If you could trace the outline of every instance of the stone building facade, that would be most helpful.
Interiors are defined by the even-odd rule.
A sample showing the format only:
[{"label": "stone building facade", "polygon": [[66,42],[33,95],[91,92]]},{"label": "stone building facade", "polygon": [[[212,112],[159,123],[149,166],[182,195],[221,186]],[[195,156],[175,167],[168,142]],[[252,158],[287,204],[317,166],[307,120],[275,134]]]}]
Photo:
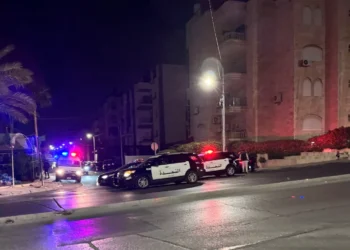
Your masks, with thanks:
[{"label": "stone building facade", "polygon": [[[226,116],[227,140],[232,141],[248,139],[258,141],[280,139],[304,139],[340,126],[349,126],[350,116],[350,1],[344,0],[263,0],[237,1],[233,0],[219,1],[212,0],[214,9],[213,15],[222,58],[221,62],[225,72],[224,76],[226,93]],[[194,10],[194,15],[187,25],[187,45],[189,53],[189,67],[190,79],[189,100],[191,104],[191,133],[195,140],[220,139],[221,131],[220,115],[221,109],[218,105],[221,91],[205,92],[197,85],[203,70],[202,65],[205,60],[212,57],[219,58],[210,13],[205,5],[196,4]]]}]

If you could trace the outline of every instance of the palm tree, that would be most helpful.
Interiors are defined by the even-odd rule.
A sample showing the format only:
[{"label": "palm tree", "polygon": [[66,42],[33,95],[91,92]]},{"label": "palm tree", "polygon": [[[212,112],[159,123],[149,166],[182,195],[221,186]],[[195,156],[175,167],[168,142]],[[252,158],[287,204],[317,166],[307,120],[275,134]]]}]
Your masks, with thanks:
[{"label": "palm tree", "polygon": [[[0,113],[7,115],[12,119],[20,122],[24,123],[28,122],[28,116],[33,114],[36,110],[36,101],[23,91],[25,86],[29,84],[33,81],[32,76],[33,74],[30,70],[23,68],[22,64],[18,62],[13,62],[11,63],[5,63],[0,65]],[[14,50],[14,45],[6,46],[3,50],[0,50],[0,60]]]}]

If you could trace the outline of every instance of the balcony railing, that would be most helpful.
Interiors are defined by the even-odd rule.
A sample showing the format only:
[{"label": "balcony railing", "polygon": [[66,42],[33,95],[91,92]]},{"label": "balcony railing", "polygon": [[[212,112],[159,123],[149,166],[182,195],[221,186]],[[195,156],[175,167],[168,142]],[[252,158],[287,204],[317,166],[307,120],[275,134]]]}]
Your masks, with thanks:
[{"label": "balcony railing", "polygon": [[[246,98],[228,97],[226,97],[225,102],[225,111],[229,113],[236,112],[238,112],[247,107],[247,102]],[[218,110],[216,111],[221,112],[222,106],[220,102],[217,108]]]},{"label": "balcony railing", "polygon": [[231,39],[236,40],[244,41],[246,40],[246,36],[245,33],[243,33],[231,31],[232,32],[225,32],[224,35],[224,41],[231,40]]},{"label": "balcony railing", "polygon": [[247,135],[246,130],[241,130],[239,131],[235,131],[229,132],[227,136],[229,140],[233,141],[236,140],[242,140],[247,138]]}]

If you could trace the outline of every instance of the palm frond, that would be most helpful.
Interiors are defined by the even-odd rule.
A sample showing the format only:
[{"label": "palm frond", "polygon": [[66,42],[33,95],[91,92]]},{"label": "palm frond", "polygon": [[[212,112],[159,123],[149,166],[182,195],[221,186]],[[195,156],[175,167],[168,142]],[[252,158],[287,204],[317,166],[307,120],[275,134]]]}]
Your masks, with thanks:
[{"label": "palm frond", "polygon": [[0,71],[4,71],[15,70],[22,69],[23,67],[21,63],[19,62],[14,62],[12,63],[5,63],[1,65],[0,66]]},{"label": "palm frond", "polygon": [[33,114],[37,107],[35,101],[29,96],[23,93],[18,92],[14,93],[11,92],[11,93],[5,96],[0,96],[0,101],[5,104],[11,107],[16,108],[24,112],[24,113]]},{"label": "palm frond", "polygon": [[15,108],[9,106],[3,103],[0,103],[0,113],[7,115],[15,120],[20,122],[23,123],[27,123],[28,121],[28,119],[25,114]]},{"label": "palm frond", "polygon": [[0,71],[0,82],[4,82],[9,87],[13,86],[17,88],[20,88],[32,82],[33,81],[32,77],[33,73],[29,70],[24,68],[19,68],[21,69],[12,69],[5,71]]},{"label": "palm frond", "polygon": [[15,46],[13,45],[9,45],[5,47],[5,48],[0,51],[0,59],[1,59],[10,53],[15,49]]}]

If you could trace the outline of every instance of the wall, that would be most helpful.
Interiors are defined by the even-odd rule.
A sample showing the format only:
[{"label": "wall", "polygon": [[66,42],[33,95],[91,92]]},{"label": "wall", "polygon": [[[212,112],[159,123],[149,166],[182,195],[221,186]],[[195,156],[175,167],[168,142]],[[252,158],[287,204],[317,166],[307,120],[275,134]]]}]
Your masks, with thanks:
[{"label": "wall", "polygon": [[[294,133],[294,47],[293,14],[293,3],[289,1],[272,1],[264,0],[258,2],[259,6],[258,25],[258,85],[257,89],[258,95],[258,113],[257,117],[258,121],[258,140],[265,140],[281,138],[292,138]],[[282,102],[279,104],[274,104],[273,97],[282,92]]]}]

